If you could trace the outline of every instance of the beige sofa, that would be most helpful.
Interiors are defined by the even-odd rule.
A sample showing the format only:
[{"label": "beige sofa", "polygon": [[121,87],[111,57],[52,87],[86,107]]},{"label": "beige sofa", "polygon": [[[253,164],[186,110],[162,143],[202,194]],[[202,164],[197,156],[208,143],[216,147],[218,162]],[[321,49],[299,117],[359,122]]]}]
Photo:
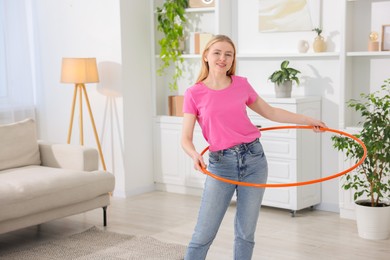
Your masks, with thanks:
[{"label": "beige sofa", "polygon": [[110,194],[114,189],[115,182],[114,177],[111,173],[98,170],[98,154],[96,149],[70,144],[55,144],[38,141],[36,137],[36,131],[35,120],[29,119],[23,121],[6,125],[0,125],[0,234],[21,228],[39,224],[56,219],[80,213],[98,208],[103,208],[103,225],[106,225],[106,209],[110,202]]}]

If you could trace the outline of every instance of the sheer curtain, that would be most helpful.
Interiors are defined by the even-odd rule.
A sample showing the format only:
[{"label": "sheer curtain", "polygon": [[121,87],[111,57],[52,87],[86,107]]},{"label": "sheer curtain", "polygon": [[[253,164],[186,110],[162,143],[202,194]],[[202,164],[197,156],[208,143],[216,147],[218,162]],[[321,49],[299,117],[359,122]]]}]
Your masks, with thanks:
[{"label": "sheer curtain", "polygon": [[28,0],[0,0],[0,124],[15,122],[23,119],[29,117],[35,118],[34,107],[34,89],[32,59],[32,43],[30,35],[31,17],[31,9]]}]

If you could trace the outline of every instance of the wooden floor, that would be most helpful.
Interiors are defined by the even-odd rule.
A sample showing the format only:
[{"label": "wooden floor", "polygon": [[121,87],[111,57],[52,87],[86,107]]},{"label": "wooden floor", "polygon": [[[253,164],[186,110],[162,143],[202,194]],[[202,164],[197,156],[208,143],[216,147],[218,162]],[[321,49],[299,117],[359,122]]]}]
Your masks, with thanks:
[{"label": "wooden floor", "polygon": [[[341,219],[337,213],[312,210],[298,211],[296,217],[291,217],[289,211],[266,207],[262,207],[256,234],[256,244],[253,259],[341,259],[379,259],[390,259],[390,240],[384,240],[374,241],[362,239],[358,237],[355,221],[351,220]],[[153,192],[125,199],[112,197],[111,205],[108,210],[108,225],[105,230],[135,235],[149,235],[162,241],[177,243],[185,245],[189,242],[196,220],[200,201],[200,197],[161,192]],[[102,210],[98,209],[86,213],[54,221],[40,225],[0,235],[0,249],[22,243],[28,243],[35,240],[43,240],[78,233],[94,226],[102,228]],[[210,249],[207,259],[214,260],[232,259],[233,235],[233,223],[236,206],[232,203],[227,213],[217,236]]]}]

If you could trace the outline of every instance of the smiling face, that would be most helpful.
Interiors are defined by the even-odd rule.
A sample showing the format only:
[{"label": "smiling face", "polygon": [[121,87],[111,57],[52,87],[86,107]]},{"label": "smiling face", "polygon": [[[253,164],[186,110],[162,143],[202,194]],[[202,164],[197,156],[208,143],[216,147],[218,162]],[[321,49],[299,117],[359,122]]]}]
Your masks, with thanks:
[{"label": "smiling face", "polygon": [[201,70],[197,79],[196,82],[200,82],[206,79],[211,72],[215,76],[219,75],[214,73],[225,73],[218,76],[228,76],[235,75],[236,65],[236,51],[235,46],[233,42],[228,36],[224,35],[215,35],[206,45],[203,51],[202,56],[202,63]]},{"label": "smiling face", "polygon": [[228,42],[224,41],[218,41],[220,42],[216,42],[210,46],[205,56],[204,55],[204,59],[208,64],[209,68],[209,72],[212,73],[227,75],[234,61],[234,49],[232,45]]}]

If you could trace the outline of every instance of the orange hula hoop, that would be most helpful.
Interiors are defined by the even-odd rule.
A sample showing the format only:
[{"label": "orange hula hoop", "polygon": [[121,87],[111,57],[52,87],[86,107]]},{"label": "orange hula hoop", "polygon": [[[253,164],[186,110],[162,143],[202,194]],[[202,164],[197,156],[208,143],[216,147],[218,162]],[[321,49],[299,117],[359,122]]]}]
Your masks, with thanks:
[{"label": "orange hula hoop", "polygon": [[[325,128],[321,127],[320,129],[321,131],[330,132],[336,133],[350,138],[360,144],[363,149],[364,153],[362,157],[356,164],[352,166],[347,169],[335,174],[325,177],[307,181],[291,183],[280,183],[276,184],[258,183],[254,183],[242,182],[223,178],[210,172],[202,167],[202,171],[203,173],[220,181],[236,185],[253,187],[262,188],[270,188],[287,187],[308,185],[326,181],[339,177],[353,170],[363,163],[366,158],[367,154],[367,149],[365,145],[361,140],[354,136],[348,133],[342,131],[329,128]],[[314,126],[277,126],[276,127],[272,127],[262,128],[258,131],[267,131],[285,129],[314,129]],[[202,156],[210,147],[206,147],[201,153]]]}]

